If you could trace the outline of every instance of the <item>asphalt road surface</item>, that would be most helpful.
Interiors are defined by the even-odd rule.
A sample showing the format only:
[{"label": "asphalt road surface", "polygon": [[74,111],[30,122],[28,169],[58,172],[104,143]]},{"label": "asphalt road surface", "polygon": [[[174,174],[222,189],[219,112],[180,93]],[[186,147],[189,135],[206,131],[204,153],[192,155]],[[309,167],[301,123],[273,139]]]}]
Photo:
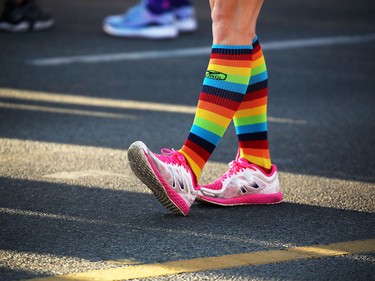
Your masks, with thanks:
[{"label": "asphalt road surface", "polygon": [[[211,31],[208,1],[195,1],[200,29],[194,34],[180,36],[177,40],[150,41],[139,39],[120,39],[107,36],[101,30],[101,21],[106,15],[120,13],[135,1],[66,0],[43,0],[41,4],[56,18],[56,28],[47,32],[19,34],[0,33],[0,280],[15,280],[50,277],[54,280],[99,280],[103,273],[111,280],[127,279],[146,280],[375,280],[375,76],[375,7],[371,0],[356,1],[290,0],[266,1],[259,21],[258,34],[263,45],[269,72],[269,134],[272,160],[279,168],[285,201],[280,205],[225,208],[194,204],[188,217],[183,218],[169,213],[132,174],[127,163],[127,148],[133,141],[142,140],[156,152],[163,147],[178,149],[185,140],[194,116],[194,110],[207,64],[211,39]],[[203,183],[213,181],[227,169],[227,163],[235,157],[237,142],[231,125],[206,167],[202,179]],[[291,250],[294,254],[284,258]]]}]

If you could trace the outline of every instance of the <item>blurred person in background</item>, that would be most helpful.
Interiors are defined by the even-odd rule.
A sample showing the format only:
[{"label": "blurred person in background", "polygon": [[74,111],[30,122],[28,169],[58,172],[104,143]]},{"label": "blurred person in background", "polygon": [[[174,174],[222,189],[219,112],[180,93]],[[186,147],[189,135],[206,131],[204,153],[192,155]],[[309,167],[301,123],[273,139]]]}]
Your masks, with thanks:
[{"label": "blurred person in background", "polygon": [[47,13],[42,10],[36,2],[35,0],[5,0],[3,3],[3,7],[2,12],[0,18],[0,30],[4,31],[15,32],[38,31],[50,29],[55,23],[53,18]]},{"label": "blurred person in background", "polygon": [[197,22],[194,8],[190,0],[142,0],[140,3],[130,8],[120,15],[112,15],[105,18],[103,22],[103,28],[104,32],[112,36],[121,37],[137,37],[153,39],[171,39],[175,38],[181,33],[185,33],[194,32],[197,28]]}]

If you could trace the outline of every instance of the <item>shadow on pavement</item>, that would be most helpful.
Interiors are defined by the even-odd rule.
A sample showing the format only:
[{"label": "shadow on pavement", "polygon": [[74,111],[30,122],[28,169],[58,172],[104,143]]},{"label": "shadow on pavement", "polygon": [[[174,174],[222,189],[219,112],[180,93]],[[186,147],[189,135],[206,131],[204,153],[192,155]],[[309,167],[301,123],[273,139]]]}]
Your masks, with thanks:
[{"label": "shadow on pavement", "polygon": [[[150,194],[129,192],[46,182],[0,178],[0,229],[0,250],[53,256],[38,262],[45,268],[59,261],[54,256],[76,258],[91,262],[130,259],[140,263],[151,263],[182,259],[240,253],[282,248],[286,246],[296,246],[337,242],[373,238],[374,214],[369,213],[289,203],[271,206],[255,206],[226,208],[197,204],[193,206],[188,217],[181,217],[168,213]],[[6,268],[1,270],[6,280],[34,277],[41,274],[36,272],[14,271]]]}]

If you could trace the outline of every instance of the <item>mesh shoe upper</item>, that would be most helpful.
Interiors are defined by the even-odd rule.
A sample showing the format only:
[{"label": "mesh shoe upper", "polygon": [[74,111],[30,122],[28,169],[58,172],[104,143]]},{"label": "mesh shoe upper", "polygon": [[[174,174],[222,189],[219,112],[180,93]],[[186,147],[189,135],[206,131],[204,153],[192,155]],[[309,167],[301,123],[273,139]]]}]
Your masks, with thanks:
[{"label": "mesh shoe upper", "polygon": [[157,176],[163,178],[166,184],[170,187],[184,199],[189,206],[193,203],[197,195],[195,178],[190,168],[187,164],[184,156],[180,152],[163,148],[162,150],[162,154],[155,154],[149,151],[146,155],[150,159],[154,170],[157,174]]},{"label": "mesh shoe upper", "polygon": [[[281,195],[277,169],[275,165],[272,166],[272,170],[268,175],[255,165],[251,164],[244,158],[236,159],[229,163],[230,168],[226,173],[213,183],[201,186],[198,197],[205,200],[203,201],[211,201],[211,197],[216,202],[223,204],[223,205],[227,203],[231,205],[242,204],[273,203],[272,200],[282,201],[278,199]],[[274,195],[277,194],[277,197],[267,195]]]}]

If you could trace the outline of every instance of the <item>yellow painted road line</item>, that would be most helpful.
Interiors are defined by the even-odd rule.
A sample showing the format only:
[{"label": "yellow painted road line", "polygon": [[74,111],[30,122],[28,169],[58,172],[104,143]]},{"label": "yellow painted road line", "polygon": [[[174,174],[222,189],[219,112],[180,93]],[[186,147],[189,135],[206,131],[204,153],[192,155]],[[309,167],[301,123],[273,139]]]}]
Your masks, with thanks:
[{"label": "yellow painted road line", "polygon": [[[190,106],[149,102],[129,100],[125,100],[104,98],[70,95],[55,93],[40,92],[36,91],[19,90],[4,88],[0,88],[0,98],[21,100],[26,101],[60,104],[97,107],[101,107],[134,110],[140,110],[162,112],[168,112],[182,114],[195,114],[196,110],[196,106]],[[269,116],[267,121],[278,123],[283,123],[301,125],[306,124],[306,121],[300,120],[281,118],[275,118]],[[107,117],[128,118],[132,117],[131,115],[115,114],[114,112],[110,117],[109,113],[96,113],[100,117]],[[47,111],[46,107],[27,105],[22,105],[24,107],[17,109]],[[74,113],[79,114],[93,115],[92,111],[85,111],[81,110]],[[59,110],[62,113],[68,113],[68,109],[62,109],[50,108],[50,112]],[[3,103],[3,107],[11,108],[12,105]],[[14,103],[13,107],[16,109],[21,106]]]},{"label": "yellow painted road line", "polygon": [[53,93],[39,92],[35,91],[17,90],[4,88],[0,88],[0,98],[7,98],[21,100],[53,103],[75,105],[90,106],[101,107],[136,110],[146,110],[168,112],[175,112],[189,114],[195,114],[195,107],[189,106],[156,103],[152,102],[146,102],[114,99],[82,96]]},{"label": "yellow painted road line", "polygon": [[124,280],[143,278],[147,278],[185,273],[233,268],[245,266],[252,266],[300,260],[339,256],[343,255],[364,253],[375,252],[375,239],[351,241],[324,245],[319,245],[296,247],[279,250],[272,250],[238,254],[233,254],[214,257],[199,258],[187,260],[183,260],[160,263],[129,266],[102,270],[97,270],[71,274],[41,278],[27,279],[30,281],[80,281],[99,280],[103,281]]},{"label": "yellow painted road line", "polygon": [[6,103],[0,102],[0,108],[13,109],[19,110],[34,111],[51,113],[66,114],[73,115],[88,116],[106,118],[130,119],[136,120],[136,116],[125,114],[112,113],[106,112],[82,110],[62,108],[47,106],[40,106],[24,104]]}]

